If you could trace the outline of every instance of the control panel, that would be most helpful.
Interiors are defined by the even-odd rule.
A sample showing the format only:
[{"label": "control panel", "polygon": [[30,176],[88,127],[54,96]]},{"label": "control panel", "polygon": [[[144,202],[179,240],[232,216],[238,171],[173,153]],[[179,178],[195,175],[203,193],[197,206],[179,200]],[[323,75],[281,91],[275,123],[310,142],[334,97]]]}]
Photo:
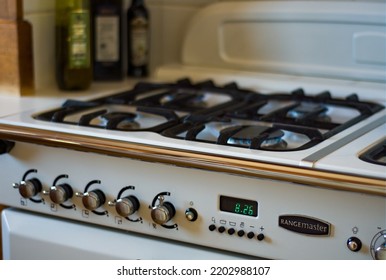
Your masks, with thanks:
[{"label": "control panel", "polygon": [[257,257],[279,259],[386,259],[386,226],[384,197],[332,190],[288,182],[248,177],[142,161],[47,147],[17,142],[15,148],[9,153],[1,156],[5,162],[0,171],[1,184],[0,203],[26,210],[103,226],[117,229],[205,246]]}]

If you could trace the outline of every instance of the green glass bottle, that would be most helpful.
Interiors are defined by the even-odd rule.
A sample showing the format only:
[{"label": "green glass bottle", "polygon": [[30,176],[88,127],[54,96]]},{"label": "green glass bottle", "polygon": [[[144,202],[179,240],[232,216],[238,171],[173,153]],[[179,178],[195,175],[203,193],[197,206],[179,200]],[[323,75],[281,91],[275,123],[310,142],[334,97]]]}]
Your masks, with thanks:
[{"label": "green glass bottle", "polygon": [[92,80],[92,74],[90,38],[90,7],[89,0],[56,0],[56,19],[55,23],[56,29],[56,75],[58,87],[63,90],[83,90],[89,88]]}]

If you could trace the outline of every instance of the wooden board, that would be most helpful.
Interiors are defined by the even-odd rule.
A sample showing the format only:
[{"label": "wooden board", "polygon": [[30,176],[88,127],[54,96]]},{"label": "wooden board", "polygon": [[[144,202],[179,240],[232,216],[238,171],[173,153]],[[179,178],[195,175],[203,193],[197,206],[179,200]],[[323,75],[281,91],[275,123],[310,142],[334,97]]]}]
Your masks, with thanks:
[{"label": "wooden board", "polygon": [[22,8],[23,10],[22,4],[22,0],[0,0],[0,8],[1,6],[0,13],[0,19],[7,20],[12,20],[14,21],[22,19]]},{"label": "wooden board", "polygon": [[22,0],[0,0],[0,86],[0,94],[23,95],[28,95],[33,93],[34,85],[33,64],[32,41],[32,28],[30,24],[22,19]]}]

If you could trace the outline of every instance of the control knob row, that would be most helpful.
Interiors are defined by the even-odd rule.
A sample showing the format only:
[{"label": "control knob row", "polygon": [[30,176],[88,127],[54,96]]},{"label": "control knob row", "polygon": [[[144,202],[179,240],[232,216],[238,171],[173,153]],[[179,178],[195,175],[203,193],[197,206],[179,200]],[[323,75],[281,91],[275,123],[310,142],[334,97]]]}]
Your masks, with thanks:
[{"label": "control knob row", "polygon": [[[68,184],[64,183],[53,186],[47,191],[42,189],[42,184],[39,179],[33,178],[13,184],[13,187],[19,190],[20,195],[24,198],[29,199],[41,192],[45,195],[49,195],[49,196],[53,203],[61,204],[73,197],[73,188]],[[156,224],[164,225],[174,217],[176,213],[175,208],[172,203],[165,201],[164,196],[161,195],[157,197],[159,204],[151,208],[151,217]],[[133,194],[113,201],[108,202],[108,206],[114,206],[118,214],[123,217],[127,217],[135,213],[139,209],[140,205],[139,201]],[[93,211],[105,204],[106,198],[104,192],[99,189],[95,189],[84,193],[78,192],[75,193],[76,196],[82,198],[82,202],[85,208],[91,211]],[[186,217],[189,221],[195,221],[197,218],[197,212],[193,209],[189,208],[185,213]]]},{"label": "control knob row", "polygon": [[[39,179],[33,178],[28,180],[24,180],[19,183],[14,183],[12,188],[18,189],[21,196],[26,199],[29,199],[35,196],[41,192],[45,195],[49,195],[52,202],[56,204],[61,204],[73,197],[73,190],[71,186],[65,183],[53,186],[47,191],[42,189],[42,184]],[[138,200],[135,196],[132,195],[107,203],[111,206],[115,206],[117,213],[122,216],[125,217],[129,216],[136,212],[139,208],[140,204]],[[106,200],[105,194],[101,190],[97,189],[84,193],[77,192],[75,195],[82,198],[82,202],[85,208],[91,211],[95,210],[105,204]]]},{"label": "control knob row", "polygon": [[29,199],[35,196],[41,192],[45,195],[49,195],[51,200],[55,203],[60,204],[70,199],[73,195],[73,191],[70,185],[66,184],[62,184],[55,186],[51,187],[49,191],[42,190],[42,184],[39,179],[33,178],[28,180],[22,181],[19,183],[14,183],[12,188],[18,189],[21,196],[26,199]]},{"label": "control knob row", "polygon": [[[114,206],[118,214],[123,217],[127,217],[135,213],[139,209],[140,205],[139,201],[133,194],[113,201],[109,201],[108,204],[110,206]],[[96,189],[85,193],[76,193],[76,197],[77,196],[82,198],[82,202],[85,208],[91,211],[95,210],[105,204],[106,200],[105,194],[100,189]]]}]

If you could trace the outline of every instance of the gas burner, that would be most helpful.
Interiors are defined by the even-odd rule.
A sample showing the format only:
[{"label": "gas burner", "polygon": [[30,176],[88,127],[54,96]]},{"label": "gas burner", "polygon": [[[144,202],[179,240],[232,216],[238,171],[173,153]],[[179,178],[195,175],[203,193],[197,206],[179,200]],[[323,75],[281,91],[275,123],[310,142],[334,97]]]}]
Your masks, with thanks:
[{"label": "gas burner", "polygon": [[[242,91],[238,92],[235,88],[230,85],[225,86],[221,88],[215,86],[213,82],[207,81],[195,84],[191,83],[188,79],[183,79],[176,82],[176,84],[160,85],[157,92],[153,85],[149,85],[153,90],[154,94],[144,94],[138,95],[132,104],[137,106],[166,108],[173,110],[178,110],[191,113],[199,111],[213,108],[217,106],[221,106],[228,105],[237,100],[240,100],[244,98]],[[143,82],[140,88],[142,89],[147,85]]]},{"label": "gas burner", "polygon": [[364,161],[374,164],[386,166],[386,139],[383,139],[383,140],[371,148],[362,153],[359,158]]},{"label": "gas burner", "polygon": [[160,105],[168,107],[168,106],[181,107],[189,107],[193,108],[202,109],[209,107],[208,106],[207,102],[205,100],[205,94],[197,92],[190,93],[186,91],[178,91],[176,92],[172,92],[165,95],[160,98]]},{"label": "gas burner", "polygon": [[[288,144],[283,138],[285,134],[282,130],[268,127],[260,126],[241,126],[237,127],[231,127],[224,130],[220,132],[219,145],[224,141],[224,136],[227,140],[226,143],[232,145],[251,147],[251,148],[258,147],[262,149],[269,150],[285,150]],[[231,132],[232,136],[229,136],[229,132]]]},{"label": "gas burner", "polygon": [[299,105],[288,111],[287,116],[287,117],[292,118],[296,120],[299,120],[309,118],[313,119],[320,122],[331,122],[331,117],[327,115],[328,108],[325,105],[316,103],[308,102],[301,102]]},{"label": "gas burner", "polygon": [[324,140],[323,135],[314,129],[305,128],[293,126],[279,125],[270,126],[266,123],[256,122],[246,122],[238,120],[225,118],[221,121],[211,121],[207,123],[195,123],[185,122],[176,126],[165,130],[161,134],[167,137],[214,144],[270,151],[295,151],[309,148]]}]

